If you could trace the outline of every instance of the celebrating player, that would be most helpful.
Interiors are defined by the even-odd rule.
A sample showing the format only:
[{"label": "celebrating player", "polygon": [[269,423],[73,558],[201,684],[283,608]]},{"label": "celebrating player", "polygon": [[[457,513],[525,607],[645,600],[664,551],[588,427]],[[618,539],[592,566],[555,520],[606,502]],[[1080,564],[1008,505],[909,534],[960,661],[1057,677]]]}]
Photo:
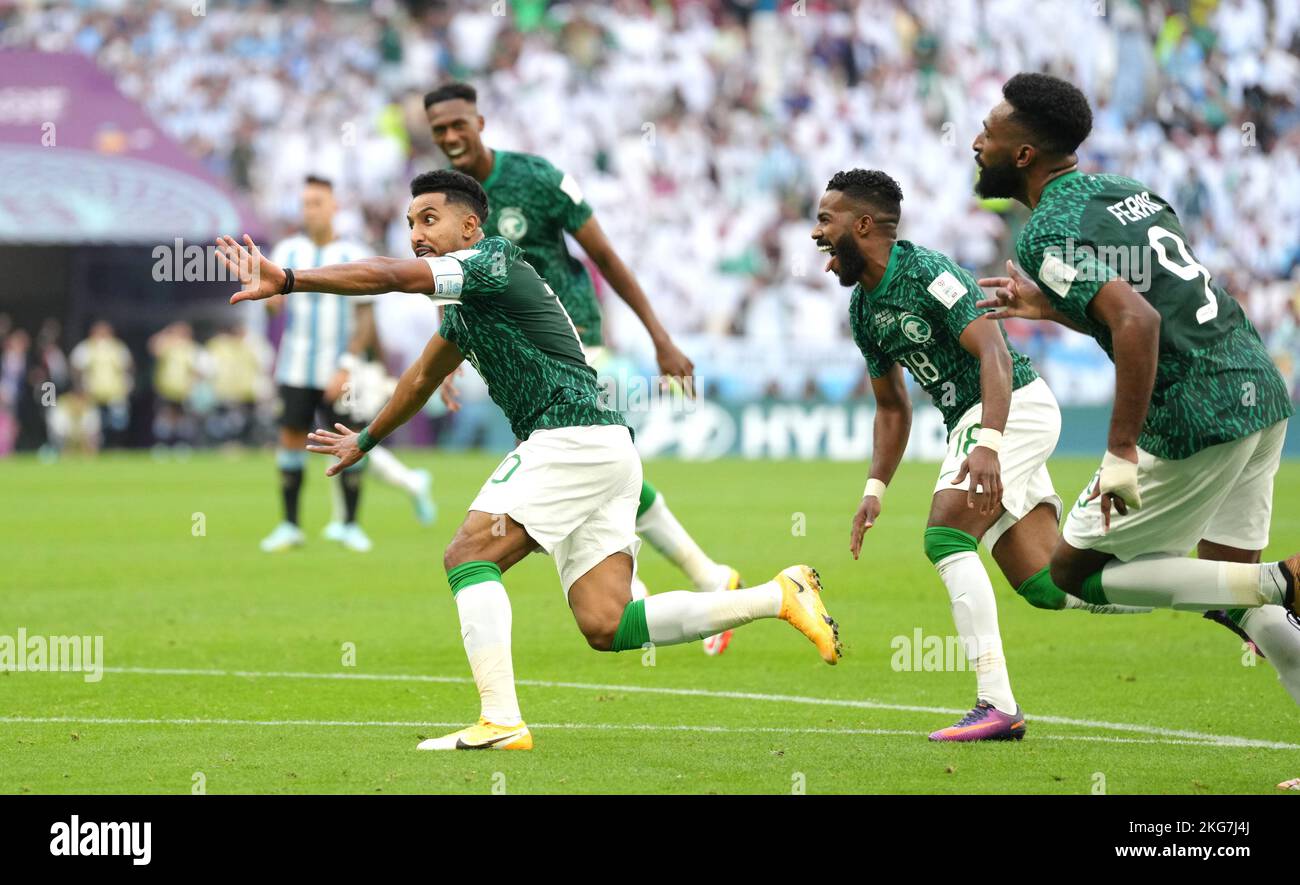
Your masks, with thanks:
[{"label": "celebrating player", "polygon": [[925,537],[925,551],[948,590],[954,622],[977,677],[977,705],[958,723],[930,734],[932,741],[1019,740],[1025,733],[1025,720],[1013,696],[999,631],[993,586],[976,550],[981,538],[1017,592],[1043,607],[1085,607],[1052,584],[1047,564],[1056,542],[1060,507],[1046,464],[1060,433],[1060,412],[1053,394],[1024,356],[1010,349],[1000,326],[975,307],[982,294],[970,274],[942,254],[896,238],[903,196],[900,186],[884,172],[856,169],[835,174],[820,202],[813,237],[842,285],[854,287],[849,310],[852,334],[867,363],[876,402],[873,454],[870,475],[852,527],[851,553],[858,558],[864,535],[881,515],[884,493],[902,458],[910,432],[911,408],[902,373],[903,364],[939,407],[949,433],[949,448],[935,486]]},{"label": "celebrating player", "polygon": [[414,259],[374,258],[296,272],[264,259],[247,236],[242,246],[227,236],[218,241],[223,259],[248,287],[231,298],[232,302],[261,299],[301,289],[361,297],[391,291],[423,293],[445,308],[443,322],[418,361],[404,372],[392,397],[369,426],[356,434],[341,424],[313,433],[311,451],[339,458],[326,472],[333,476],[358,463],[375,444],[411,417],[466,358],[486,381],[491,398],[505,412],[521,442],[485,482],[443,558],[458,609],[466,652],[482,703],[479,723],[446,736],[421,742],[419,749],[530,749],[534,743],[518,709],[510,648],[511,612],[501,574],[538,547],[554,557],[563,589],[580,630],[594,649],[614,651],[693,641],[765,617],[781,617],[812,640],[827,663],[836,664],[840,655],[838,629],[821,602],[818,576],[809,566],[791,566],[765,585],[722,593],[669,592],[632,600],[636,551],[635,518],[642,484],[640,460],[622,416],[600,406],[595,372],[584,359],[576,329],[551,288],[523,258],[523,251],[500,236],[485,236],[480,224],[488,215],[488,198],[476,180],[454,170],[439,170],[413,179],[408,215]]},{"label": "celebrating player", "polygon": [[[592,280],[585,267],[568,252],[564,233],[571,233],[620,297],[629,305],[651,336],[662,375],[691,383],[693,363],[675,346],[631,272],[612,247],[574,179],[540,156],[487,148],[480,137],[486,121],[478,112],[476,89],[467,83],[448,83],[425,95],[424,104],[434,140],[455,169],[478,179],[491,201],[491,214],[482,222],[486,232],[504,237],[523,250],[525,258],[553,288],[578,331],[587,361],[599,369],[603,350],[602,319]],[[636,529],[702,591],[733,589],[741,584],[737,570],[714,562],[699,546],[668,508],[663,496],[646,481],[639,494]],[[725,633],[704,642],[706,654],[721,653],[731,637]],[[637,582],[638,595],[644,595],[644,587]]]},{"label": "celebrating player", "polygon": [[[1259,563],[1268,539],[1273,485],[1292,408],[1284,382],[1243,310],[1197,261],[1170,204],[1137,181],[1117,176],[1079,172],[1076,151],[1091,130],[1092,115],[1085,96],[1073,85],[1045,74],[1022,73],[1009,80],[973,145],[979,170],[979,196],[1013,198],[1033,210],[1015,245],[1020,269],[1008,261],[1008,276],[980,281],[997,292],[985,303],[999,308],[992,316],[1051,320],[1094,337],[1115,364],[1116,387],[1107,450],[1099,470],[1071,509],[1050,567],[1058,586],[1093,603],[1113,602],[1198,611],[1222,610],[1271,658],[1294,655],[1298,555],[1281,562]],[[1290,667],[1277,667],[1289,692],[1300,702],[1300,684]],[[1200,560],[1185,557],[1195,545]]]}]

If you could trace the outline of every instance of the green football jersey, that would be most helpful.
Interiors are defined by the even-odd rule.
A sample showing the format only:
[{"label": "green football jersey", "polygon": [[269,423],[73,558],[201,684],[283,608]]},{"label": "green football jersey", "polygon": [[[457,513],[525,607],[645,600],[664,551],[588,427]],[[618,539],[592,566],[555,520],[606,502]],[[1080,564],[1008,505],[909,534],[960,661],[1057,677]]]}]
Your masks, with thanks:
[{"label": "green football jersey", "polygon": [[[967,326],[985,312],[974,306],[984,296],[972,275],[941,253],[899,239],[892,248],[884,276],[873,290],[865,292],[860,284],[853,289],[850,304],[850,322],[853,338],[866,360],[870,377],[882,377],[897,363],[902,363],[932,398],[951,434],[962,414],[981,401],[980,360],[962,347],[958,339]],[[1012,389],[1018,389],[1039,377],[1028,359],[1008,345],[1012,360]]]},{"label": "green football jersey", "polygon": [[483,226],[484,234],[502,236],[523,250],[526,259],[552,287],[577,328],[582,342],[594,346],[602,342],[601,315],[592,280],[585,267],[569,253],[564,234],[576,232],[593,214],[573,179],[540,156],[496,149],[492,170],[482,185],[489,199],[489,214]]},{"label": "green football jersey", "polygon": [[1136,181],[1118,176],[1072,172],[1049,182],[1017,242],[1017,259],[1060,312],[1091,334],[1113,360],[1110,331],[1087,314],[1088,303],[1109,280],[1126,279],[1161,315],[1157,372],[1149,410],[1138,443],[1141,448],[1163,459],[1182,459],[1212,445],[1239,439],[1291,416],[1293,409],[1283,380],[1242,308],[1195,258],[1176,215],[1167,202]]},{"label": "green football jersey", "polygon": [[457,346],[486,382],[491,399],[504,411],[518,440],[526,439],[534,430],[587,425],[626,425],[619,412],[602,407],[595,371],[586,363],[576,331],[552,289],[523,258],[522,250],[500,237],[486,237],[473,247],[428,260],[435,277],[433,299],[447,304],[439,334]]}]

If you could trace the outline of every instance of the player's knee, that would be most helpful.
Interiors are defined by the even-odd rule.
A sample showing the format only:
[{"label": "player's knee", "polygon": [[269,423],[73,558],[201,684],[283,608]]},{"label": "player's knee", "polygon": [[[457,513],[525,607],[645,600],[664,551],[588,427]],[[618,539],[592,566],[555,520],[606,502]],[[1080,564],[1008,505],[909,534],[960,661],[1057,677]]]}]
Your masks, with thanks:
[{"label": "player's knee", "polygon": [[611,617],[609,613],[587,611],[585,612],[575,612],[578,627],[591,648],[597,651],[612,651],[615,644],[615,638],[620,620],[617,616]]},{"label": "player's knee", "polygon": [[618,623],[604,618],[586,620],[580,624],[580,629],[589,645],[594,650],[604,652],[613,650]]},{"label": "player's knee", "polygon": [[607,652],[613,650],[615,629],[595,629],[593,630],[584,630],[584,635],[590,647],[594,650],[603,652]]},{"label": "player's knee", "polygon": [[472,531],[462,527],[451,540],[444,552],[443,562],[444,568],[449,570],[467,562],[486,560],[495,562],[496,558],[480,532]]},{"label": "player's knee", "polygon": [[449,571],[473,558],[467,556],[465,546],[458,538],[454,538],[448,545],[444,552],[443,565],[445,570]]},{"label": "player's knee", "polygon": [[923,533],[923,542],[925,554],[932,564],[936,565],[951,556],[959,553],[978,552],[978,540],[972,535],[960,529],[941,525],[931,525]]},{"label": "player's knee", "polygon": [[1051,561],[1050,570],[1052,581],[1056,586],[1067,593],[1077,596],[1081,595],[1083,579],[1070,564],[1055,558]]}]

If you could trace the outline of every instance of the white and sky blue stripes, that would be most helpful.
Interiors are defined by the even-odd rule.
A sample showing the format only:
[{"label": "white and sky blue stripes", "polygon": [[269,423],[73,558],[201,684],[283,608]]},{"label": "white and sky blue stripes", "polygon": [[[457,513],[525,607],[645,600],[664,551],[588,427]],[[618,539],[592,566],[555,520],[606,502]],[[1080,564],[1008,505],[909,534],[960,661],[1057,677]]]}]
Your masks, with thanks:
[{"label": "white and sky blue stripes", "polygon": [[[339,359],[346,350],[353,331],[356,305],[370,299],[311,292],[295,291],[286,298],[286,325],[280,343],[276,372],[276,382],[288,386],[320,389],[325,387],[337,369]],[[300,233],[283,241],[272,251],[272,260],[279,265],[296,269],[313,268],[369,257],[371,253],[359,243],[340,239],[320,247]]]}]

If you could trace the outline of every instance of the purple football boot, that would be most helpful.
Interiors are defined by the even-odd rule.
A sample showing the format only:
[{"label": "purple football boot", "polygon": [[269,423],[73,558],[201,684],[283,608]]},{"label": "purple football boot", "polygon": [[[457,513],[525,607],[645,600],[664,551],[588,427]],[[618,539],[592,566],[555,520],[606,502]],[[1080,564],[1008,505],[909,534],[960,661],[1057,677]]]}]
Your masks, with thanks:
[{"label": "purple football boot", "polygon": [[1250,648],[1253,654],[1262,659],[1267,658],[1246,632],[1233,620],[1229,616],[1227,611],[1223,610],[1205,611],[1202,616],[1208,620],[1220,624],[1230,630],[1243,640]]},{"label": "purple football boot", "polygon": [[974,708],[955,724],[931,733],[928,738],[933,741],[1021,740],[1025,734],[1026,724],[1023,714],[1018,707],[1014,715],[1003,713],[987,702],[979,699]]}]

